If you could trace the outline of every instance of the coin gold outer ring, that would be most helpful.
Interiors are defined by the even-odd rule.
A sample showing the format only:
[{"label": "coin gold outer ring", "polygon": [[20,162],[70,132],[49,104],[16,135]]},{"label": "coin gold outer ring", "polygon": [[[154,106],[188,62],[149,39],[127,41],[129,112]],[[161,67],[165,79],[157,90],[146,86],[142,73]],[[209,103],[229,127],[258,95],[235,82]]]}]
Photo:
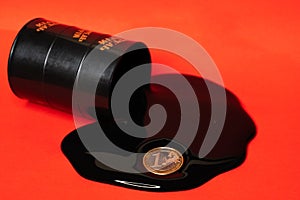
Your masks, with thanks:
[{"label": "coin gold outer ring", "polygon": [[[146,169],[150,172],[157,175],[168,175],[177,171],[182,167],[184,160],[184,159],[181,153],[177,150],[173,148],[167,147],[158,147],[150,150],[146,153],[145,154],[143,158],[143,164]],[[162,159],[155,156],[160,156],[161,152],[163,154],[167,154],[172,155],[172,158],[173,160],[163,167],[157,169],[157,167],[153,166],[158,164],[158,162],[157,160],[156,162],[154,157],[156,157],[156,159]],[[152,162],[153,163],[149,163],[149,161],[152,156]],[[168,158],[166,157],[165,157],[166,159]],[[153,161],[154,159],[154,163]]]}]

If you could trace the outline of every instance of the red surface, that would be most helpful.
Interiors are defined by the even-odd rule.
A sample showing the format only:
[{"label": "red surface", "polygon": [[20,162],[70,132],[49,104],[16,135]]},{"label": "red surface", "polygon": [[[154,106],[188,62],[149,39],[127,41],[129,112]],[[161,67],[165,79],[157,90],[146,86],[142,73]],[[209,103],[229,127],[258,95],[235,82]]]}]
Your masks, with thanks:
[{"label": "red surface", "polygon": [[[25,1],[2,1],[0,8],[0,70],[1,114],[0,127],[1,131],[0,150],[1,167],[0,174],[0,199],[145,199],[211,199],[299,199],[300,160],[299,151],[300,142],[299,111],[300,92],[298,79],[300,74],[300,47],[299,1],[261,1],[255,0],[201,1],[137,1],[133,0],[104,2],[95,0],[83,1],[62,1],[54,0],[45,2],[29,0]],[[60,144],[65,135],[74,128],[71,115],[28,103],[15,97],[10,90],[7,81],[7,61],[10,47],[17,32],[27,21],[36,17],[42,17],[67,24],[74,25],[92,30],[114,34],[131,28],[147,26],[159,26],[173,29],[189,35],[205,47],[217,64],[227,87],[239,97],[247,110],[254,119],[258,128],[257,136],[250,144],[246,162],[236,169],[218,176],[201,187],[189,191],[170,193],[146,193],[89,181],[82,178],[75,172],[60,150]]]}]

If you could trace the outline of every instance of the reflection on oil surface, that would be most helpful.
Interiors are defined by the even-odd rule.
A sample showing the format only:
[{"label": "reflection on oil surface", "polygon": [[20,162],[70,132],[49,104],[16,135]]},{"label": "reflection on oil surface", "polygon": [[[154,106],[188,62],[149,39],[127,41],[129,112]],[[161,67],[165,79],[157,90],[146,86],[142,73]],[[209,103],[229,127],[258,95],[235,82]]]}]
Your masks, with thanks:
[{"label": "reflection on oil surface", "polygon": [[[138,158],[134,164],[137,170],[141,169],[144,173],[135,173],[137,174],[126,173],[112,169],[94,158],[87,150],[81,141],[76,129],[66,136],[62,142],[62,150],[77,172],[83,177],[91,180],[135,189],[151,191],[174,191],[191,189],[199,186],[216,176],[224,172],[232,169],[238,166],[245,160],[247,145],[255,135],[256,131],[255,125],[253,121],[242,107],[237,97],[226,89],[227,105],[226,117],[223,130],[219,139],[214,147],[207,156],[201,159],[197,156],[207,131],[211,118],[211,102],[209,93],[204,79],[195,76],[185,75],[185,78],[189,81],[195,92],[198,100],[200,111],[200,120],[197,134],[191,145],[190,145],[182,156],[183,163],[178,170],[172,170],[172,165],[166,165],[166,163],[175,165],[174,156],[157,152],[149,157],[149,166],[143,166],[143,158]],[[179,103],[174,94],[168,89],[160,85],[152,84],[146,94],[147,100],[147,109],[156,104],[160,104],[165,108],[167,115],[166,123],[163,127],[156,135],[146,138],[138,138],[128,135],[120,130],[115,123],[107,121],[101,123],[102,128],[106,134],[99,137],[107,137],[116,145],[121,148],[131,152],[146,153],[158,147],[162,147],[170,142],[173,148],[179,150],[182,148],[180,141],[172,141],[178,129],[181,118],[181,113]],[[174,171],[161,175],[150,171],[145,172],[145,169],[150,167],[157,169],[161,166]],[[80,128],[85,130],[88,137],[92,137],[98,134],[95,130],[96,124],[91,124]],[[172,74],[167,75],[159,75],[164,79],[168,79],[176,84],[179,75]],[[98,152],[114,153],[108,149],[100,145],[94,149]],[[149,124],[149,117],[146,113],[143,119],[145,124]],[[209,81],[210,87],[221,87]],[[146,129],[141,135],[147,135]],[[184,96],[188,100],[189,96]],[[131,102],[131,107],[135,105]],[[195,105],[190,104],[191,108]],[[165,162],[170,160],[174,162]]]}]

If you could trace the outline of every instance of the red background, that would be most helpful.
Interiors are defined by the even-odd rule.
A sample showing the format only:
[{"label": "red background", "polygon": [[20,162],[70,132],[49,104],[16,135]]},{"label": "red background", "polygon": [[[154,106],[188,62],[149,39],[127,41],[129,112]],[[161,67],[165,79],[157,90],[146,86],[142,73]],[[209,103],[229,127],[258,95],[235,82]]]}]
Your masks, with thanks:
[{"label": "red background", "polygon": [[[39,0],[15,1],[1,1],[0,10],[0,87],[1,94],[0,147],[0,199],[145,199],[271,199],[299,199],[300,160],[299,151],[300,142],[299,111],[300,90],[298,81],[300,73],[300,39],[299,8],[300,4],[298,0],[274,1],[247,0],[207,1],[197,0],[173,1],[138,1],[134,0],[120,1],[61,1],[55,0],[43,2]],[[71,115],[20,100],[11,93],[7,79],[7,61],[10,47],[17,32],[27,21],[36,17],[40,17],[100,32],[113,34],[132,28],[148,26],[157,26],[174,29],[190,36],[204,46],[218,66],[226,86],[238,96],[256,123],[258,130],[257,136],[250,144],[246,161],[242,166],[219,176],[200,187],[189,191],[168,193],[151,193],[132,190],[89,181],[78,176],[60,150],[61,141],[74,127]]]}]

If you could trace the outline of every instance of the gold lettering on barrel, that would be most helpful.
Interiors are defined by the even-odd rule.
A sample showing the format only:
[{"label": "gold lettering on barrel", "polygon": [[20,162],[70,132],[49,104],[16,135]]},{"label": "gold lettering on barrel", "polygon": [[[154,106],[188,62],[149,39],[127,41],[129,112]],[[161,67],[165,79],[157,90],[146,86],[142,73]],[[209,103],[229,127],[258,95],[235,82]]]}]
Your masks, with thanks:
[{"label": "gold lettering on barrel", "polygon": [[116,37],[109,37],[111,38],[106,38],[98,41],[99,46],[100,45],[99,49],[102,51],[107,50],[116,45],[124,41],[124,39]]},{"label": "gold lettering on barrel", "polygon": [[78,42],[82,42],[86,40],[91,33],[91,31],[83,30],[81,29],[77,31],[73,34],[73,38],[78,40]]},{"label": "gold lettering on barrel", "polygon": [[41,22],[40,22],[34,25],[38,28],[36,30],[37,32],[44,31],[49,28],[58,24],[59,23],[47,21],[43,21]]}]

